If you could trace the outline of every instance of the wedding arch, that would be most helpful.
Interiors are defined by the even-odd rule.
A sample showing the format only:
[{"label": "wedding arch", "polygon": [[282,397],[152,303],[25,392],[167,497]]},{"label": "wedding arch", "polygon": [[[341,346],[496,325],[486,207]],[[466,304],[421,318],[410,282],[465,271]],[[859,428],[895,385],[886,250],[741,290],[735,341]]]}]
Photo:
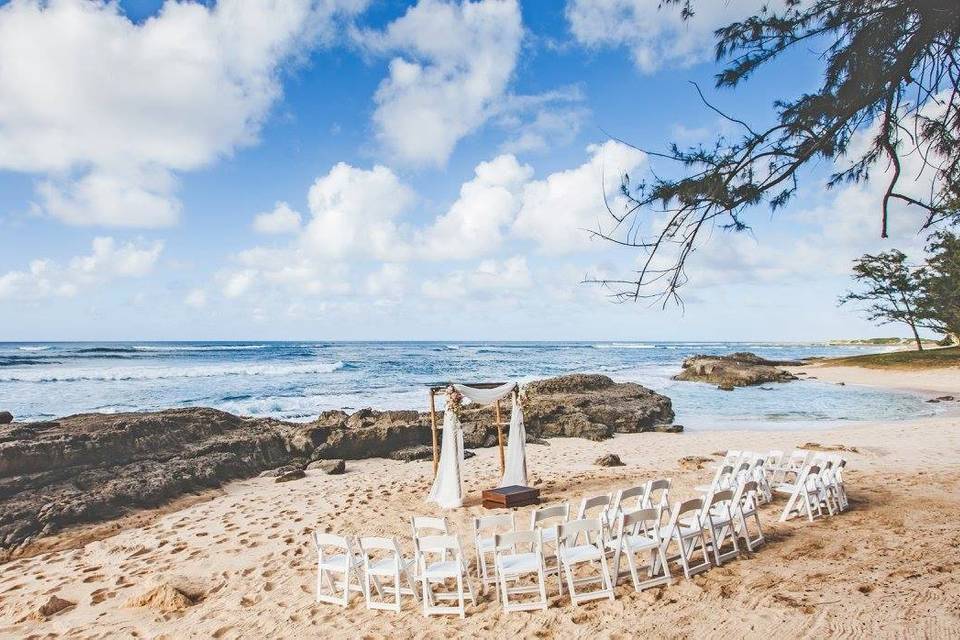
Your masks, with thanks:
[{"label": "wedding arch", "polygon": [[[480,406],[494,405],[495,426],[497,430],[501,477],[498,487],[523,486],[527,485],[527,475],[525,451],[525,432],[518,382],[503,383],[451,384],[430,388],[430,405],[433,449],[434,481],[427,499],[446,509],[457,508],[463,505],[462,471],[464,460],[463,433],[458,414],[459,395]],[[504,451],[503,424],[501,416],[501,400],[510,395],[512,402],[506,453]],[[444,395],[446,399],[443,416],[442,441],[438,449],[436,395]]]}]

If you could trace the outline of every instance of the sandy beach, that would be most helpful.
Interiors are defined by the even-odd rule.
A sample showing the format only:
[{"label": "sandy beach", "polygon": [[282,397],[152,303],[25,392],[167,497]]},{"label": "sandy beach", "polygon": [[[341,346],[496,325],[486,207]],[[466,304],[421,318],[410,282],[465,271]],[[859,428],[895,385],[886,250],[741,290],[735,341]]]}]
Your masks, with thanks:
[{"label": "sandy beach", "polygon": [[[278,485],[269,477],[239,481],[185,507],[141,516],[119,532],[83,545],[85,529],[60,536],[62,546],[76,536],[76,547],[19,559],[2,566],[0,581],[0,636],[7,638],[300,638],[435,638],[485,635],[557,638],[626,638],[642,631],[654,637],[800,637],[943,638],[960,636],[960,521],[960,403],[943,402],[936,416],[894,423],[866,423],[813,431],[745,431],[621,434],[605,442],[558,438],[528,447],[529,467],[545,501],[571,500],[664,476],[674,481],[673,500],[692,495],[694,485],[710,479],[709,463],[727,448],[761,450],[808,446],[840,450],[849,460],[847,483],[851,511],[810,524],[799,519],[777,524],[782,498],[761,510],[768,544],[749,557],[742,557],[693,578],[639,593],[622,581],[615,602],[599,601],[575,607],[552,586],[550,607],[544,612],[504,614],[490,593],[461,620],[454,617],[425,618],[410,598],[401,614],[367,610],[358,595],[347,609],[314,602],[315,558],[310,532],[315,529],[355,534],[396,535],[409,550],[409,516],[435,513],[424,501],[431,479],[430,462],[405,463],[379,459],[349,461],[346,475],[332,477],[311,470],[303,480]],[[818,367],[806,370],[821,379],[910,388],[931,396],[960,389],[960,373],[955,369],[920,372],[905,379],[901,373]],[[470,518],[481,513],[479,491],[494,485],[497,474],[496,449],[484,449],[466,463],[467,506],[448,514],[465,540],[471,538]],[[174,586],[195,599],[179,611],[161,611],[154,601],[136,606],[135,599],[162,583]],[[44,619],[35,611],[53,595],[76,604]],[[618,453],[626,467],[597,468],[592,461],[608,451]],[[525,527],[530,508],[521,508],[517,518]],[[701,456],[706,461],[683,461],[686,456]]]}]

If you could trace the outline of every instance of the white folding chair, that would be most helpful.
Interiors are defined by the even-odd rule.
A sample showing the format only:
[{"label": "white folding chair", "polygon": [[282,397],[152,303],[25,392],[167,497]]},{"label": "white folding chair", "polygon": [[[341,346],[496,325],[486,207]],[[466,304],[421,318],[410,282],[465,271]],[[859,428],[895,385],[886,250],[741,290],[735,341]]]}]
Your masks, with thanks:
[{"label": "white folding chair", "polygon": [[839,501],[833,488],[834,482],[834,478],[833,469],[834,463],[830,458],[824,461],[820,472],[815,480],[819,493],[819,501],[821,508],[825,507],[829,515],[833,516],[840,511]]},{"label": "white folding chair", "polygon": [[[423,516],[413,516],[411,519],[411,529],[412,539],[429,535],[447,535],[451,534],[451,529],[448,521],[446,517]],[[419,580],[419,572],[415,577]],[[445,553],[442,560],[446,560]],[[418,571],[416,564],[415,565],[415,571]]]},{"label": "white folding chair", "polygon": [[783,460],[784,452],[781,450],[771,450],[765,455],[764,468],[768,481],[772,481],[774,475],[784,464]]},{"label": "white folding chair", "polygon": [[833,469],[833,480],[832,489],[835,493],[841,513],[849,508],[849,501],[845,489],[843,478],[844,470],[847,462],[846,459],[841,458]]},{"label": "white folding chair", "polygon": [[731,465],[722,465],[717,470],[710,484],[706,485],[699,485],[695,487],[695,491],[704,494],[711,494],[716,491],[730,487],[735,480],[734,467]]},{"label": "white folding chair", "polygon": [[[704,507],[701,517],[706,529],[710,532],[710,545],[713,552],[715,564],[720,567],[724,561],[739,555],[739,548],[735,531],[736,524],[734,518],[733,504],[734,492],[729,489],[724,489],[714,493]],[[721,551],[728,538],[732,544],[732,550],[725,552]]]},{"label": "white folding chair", "polygon": [[[591,600],[602,598],[614,599],[614,593],[607,563],[604,536],[605,529],[600,519],[574,520],[558,526],[558,555],[565,574],[572,602],[576,605]],[[574,577],[575,568],[585,563],[599,564],[599,575],[580,577]],[[592,591],[578,592],[577,585],[599,583],[600,587]],[[582,534],[586,540],[577,542]]]},{"label": "white folding chair", "polygon": [[482,593],[487,594],[488,585],[496,585],[496,576],[487,562],[487,556],[494,556],[494,534],[512,532],[516,530],[514,515],[512,511],[510,513],[501,514],[478,517],[474,518],[473,523],[478,576],[481,581]]},{"label": "white folding chair", "polygon": [[640,506],[643,508],[654,508],[661,512],[669,509],[669,495],[671,484],[671,479],[658,479],[649,481],[645,484],[644,493]]},{"label": "white folding chair", "polygon": [[[766,465],[767,457],[759,454],[758,453],[751,466],[751,468],[744,482],[751,481],[755,482],[756,486],[756,500],[757,504],[764,504],[771,501],[772,495],[766,471]],[[744,483],[740,482],[738,488]]]},{"label": "white folding chair", "polygon": [[608,528],[612,525],[608,519],[607,515],[612,499],[609,493],[594,496],[582,498],[577,513],[576,520],[582,520],[590,518],[596,518],[600,519],[603,525]]},{"label": "white folding chair", "polygon": [[[472,602],[476,606],[476,600],[458,537],[454,535],[430,535],[414,538],[416,560],[422,587],[423,610],[425,615],[446,614],[458,614],[461,618],[465,618],[465,585]],[[445,590],[447,580],[456,580],[456,591],[435,591],[433,585],[438,585]],[[436,603],[441,600],[456,600],[456,606],[444,606]]]},{"label": "white folding chair", "polygon": [[[498,584],[498,597],[505,612],[546,609],[548,605],[545,578],[545,567],[542,549],[541,530],[536,530],[493,534],[493,542],[495,573]],[[537,599],[522,601],[510,601],[510,595],[520,596],[533,593],[538,595]],[[520,584],[523,576],[535,575],[537,583],[533,586]],[[508,586],[508,580],[515,581],[515,586]],[[518,551],[521,547],[530,549],[530,551]]]},{"label": "white folding chair", "polygon": [[[367,608],[388,610],[401,612],[401,595],[410,595],[419,603],[416,585],[411,572],[415,563],[415,559],[404,557],[395,538],[375,537],[360,537],[359,544],[363,561],[364,576],[363,589]],[[375,600],[371,593],[371,583],[376,590],[379,597],[392,596],[392,601]],[[392,584],[388,587],[383,584],[384,579],[390,579]]]},{"label": "white folding chair", "polygon": [[786,482],[787,475],[792,473],[795,474],[800,472],[806,467],[810,451],[798,449],[792,452],[788,459],[775,470],[771,479],[771,484],[773,487]]},{"label": "white folding chair", "polygon": [[316,545],[318,560],[317,588],[316,601],[337,604],[346,607],[349,603],[351,591],[363,593],[362,576],[363,558],[354,552],[352,542],[349,537],[326,533],[315,532],[313,537]]},{"label": "white folding chair", "polygon": [[[671,577],[663,543],[660,534],[660,522],[661,512],[653,508],[620,511],[618,516],[614,537],[606,539],[607,548],[613,551],[613,585],[617,585],[622,574],[620,568],[622,557],[626,555],[630,575],[636,591],[671,582]],[[647,576],[645,580],[640,580],[636,558],[637,554],[648,554]]]},{"label": "white folding chair", "polygon": [[536,509],[531,512],[530,530],[541,530],[541,540],[546,569],[547,573],[556,574],[561,596],[563,593],[563,579],[558,554],[558,544],[557,529],[559,525],[569,521],[569,503],[564,503]]},{"label": "white folding chair", "polygon": [[[765,541],[760,522],[757,499],[759,494],[756,481],[751,480],[740,485],[733,497],[733,506],[737,535],[742,536],[748,550],[752,553],[755,547],[762,545]],[[748,522],[751,518],[755,521],[757,537],[751,537]]]},{"label": "white folding chair", "polygon": [[644,484],[618,490],[613,493],[608,512],[609,523],[611,527],[616,525],[619,515],[622,511],[638,509],[643,507],[643,500],[647,490],[647,483]]},{"label": "white folding chair", "polygon": [[[678,556],[685,576],[688,580],[694,575],[710,568],[711,562],[707,549],[701,517],[701,512],[704,502],[700,497],[675,504],[668,527],[669,534],[664,541],[665,547],[674,541],[678,548]],[[703,556],[703,563],[691,566],[698,546]]]},{"label": "white folding chair", "polygon": [[816,480],[820,471],[819,467],[814,465],[806,467],[795,473],[795,482],[784,482],[775,487],[776,492],[787,494],[789,497],[779,520],[783,523],[795,515],[801,515],[805,512],[809,521],[813,521],[814,517],[813,512],[815,506],[818,516],[823,514],[820,502],[820,491]]}]

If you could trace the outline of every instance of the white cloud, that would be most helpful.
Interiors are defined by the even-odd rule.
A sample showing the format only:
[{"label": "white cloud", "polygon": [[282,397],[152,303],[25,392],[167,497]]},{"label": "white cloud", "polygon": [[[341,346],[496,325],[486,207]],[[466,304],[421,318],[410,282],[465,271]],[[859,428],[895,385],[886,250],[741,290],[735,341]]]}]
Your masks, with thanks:
[{"label": "white cloud", "polygon": [[269,234],[289,234],[294,233],[300,230],[301,222],[301,214],[291,209],[289,205],[285,202],[277,202],[272,212],[261,213],[256,215],[253,224],[254,230],[260,233]]},{"label": "white cloud", "polygon": [[240,147],[254,143],[264,118],[281,93],[278,73],[283,64],[313,44],[331,40],[337,17],[361,11],[367,0],[288,0],[222,0],[214,5],[167,0],[157,14],[136,25],[123,14],[119,3],[82,0],[15,0],[0,8],[0,168],[44,176],[37,188],[46,212],[70,224],[157,227],[175,224],[181,207],[176,198],[176,173],[202,168]]},{"label": "white cloud", "polygon": [[588,231],[607,221],[609,215],[604,206],[604,194],[614,210],[623,206],[622,197],[618,195],[621,177],[624,172],[633,173],[645,164],[646,156],[642,152],[614,141],[609,141],[601,145],[590,145],[587,150],[591,157],[587,162],[576,168],[551,174],[544,179],[528,183],[523,190],[523,203],[513,226],[514,234],[537,241],[542,253],[556,254],[584,250],[589,247],[590,237]]},{"label": "white cloud", "polygon": [[375,95],[377,107],[373,117],[378,139],[393,154],[402,160],[420,164],[444,165],[459,140],[484,124],[495,111],[506,90],[516,65],[523,33],[520,10],[516,0],[489,0],[454,2],[439,0],[422,0],[381,32],[362,31],[355,37],[369,51],[381,54],[400,53],[389,62],[389,77],[382,81]]},{"label": "white cloud", "polygon": [[520,207],[522,188],[532,175],[533,169],[527,165],[521,165],[513,155],[501,155],[493,160],[477,165],[474,178],[462,185],[458,199],[445,214],[439,217],[425,233],[426,254],[433,259],[464,259],[481,256],[499,247],[502,239],[502,230],[511,223]]},{"label": "white cloud", "polygon": [[513,153],[542,152],[552,148],[568,144],[576,138],[582,127],[584,120],[590,115],[590,110],[582,105],[584,97],[579,87],[574,86],[532,95],[513,95],[508,97],[501,106],[497,121],[500,126],[511,132],[511,137],[501,145],[501,150]]},{"label": "white cloud", "polygon": [[492,260],[484,260],[472,271],[459,270],[441,278],[425,281],[421,286],[422,293],[428,297],[436,299],[456,299],[474,296],[479,294],[495,297],[529,289],[532,285],[532,280],[525,256],[515,256],[502,261]]},{"label": "white cloud", "polygon": [[341,162],[332,168],[328,174],[317,179],[309,191],[308,200],[312,217],[300,238],[302,248],[313,255],[329,259],[341,259],[350,255],[359,255],[384,260],[400,260],[405,258],[408,248],[403,239],[403,231],[397,224],[398,217],[408,210],[414,199],[414,193],[388,168],[378,165],[369,170],[360,169]]},{"label": "white cloud", "polygon": [[393,263],[385,263],[376,271],[367,275],[365,282],[366,293],[374,297],[394,300],[400,297],[406,291],[408,280],[408,270],[405,265]]},{"label": "white cloud", "polygon": [[222,271],[217,276],[224,298],[233,299],[254,295],[259,298],[277,294],[287,297],[291,295],[302,296],[306,295],[313,296],[324,294],[345,294],[351,289],[346,279],[347,269],[345,264],[326,261],[295,247],[281,248],[255,247],[237,254],[233,259],[239,267]]},{"label": "white cloud", "polygon": [[205,307],[207,303],[207,294],[205,290],[201,288],[195,288],[188,292],[188,293],[184,299],[184,303],[189,306],[197,309]]},{"label": "white cloud", "polygon": [[679,6],[663,6],[654,0],[568,0],[566,14],[572,34],[580,44],[591,47],[625,47],[630,51],[637,67],[645,73],[651,73],[662,67],[687,66],[710,59],[715,42],[713,32],[717,29],[756,13],[765,4],[766,0],[719,0],[696,2],[694,6],[695,14],[691,19],[683,21]]},{"label": "white cloud", "polygon": [[32,260],[25,271],[10,271],[0,276],[0,298],[33,299],[53,296],[66,297],[73,296],[82,289],[121,278],[132,278],[145,276],[152,271],[163,249],[163,243],[159,241],[148,244],[141,242],[117,243],[112,237],[99,237],[92,240],[92,254],[72,258],[65,268],[50,259]]},{"label": "white cloud", "polygon": [[237,271],[225,275],[223,286],[223,295],[228,298],[238,298],[248,291],[253,283],[256,275],[256,271],[247,269],[249,270]]}]

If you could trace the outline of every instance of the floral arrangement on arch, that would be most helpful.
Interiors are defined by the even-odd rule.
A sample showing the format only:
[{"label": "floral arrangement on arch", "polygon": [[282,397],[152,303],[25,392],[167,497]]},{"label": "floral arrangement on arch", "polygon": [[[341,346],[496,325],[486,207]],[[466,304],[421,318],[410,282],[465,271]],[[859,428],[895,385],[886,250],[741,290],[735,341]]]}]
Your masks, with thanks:
[{"label": "floral arrangement on arch", "polygon": [[463,395],[451,385],[447,387],[445,394],[446,398],[447,408],[452,409],[455,414],[459,417],[462,410]]}]

